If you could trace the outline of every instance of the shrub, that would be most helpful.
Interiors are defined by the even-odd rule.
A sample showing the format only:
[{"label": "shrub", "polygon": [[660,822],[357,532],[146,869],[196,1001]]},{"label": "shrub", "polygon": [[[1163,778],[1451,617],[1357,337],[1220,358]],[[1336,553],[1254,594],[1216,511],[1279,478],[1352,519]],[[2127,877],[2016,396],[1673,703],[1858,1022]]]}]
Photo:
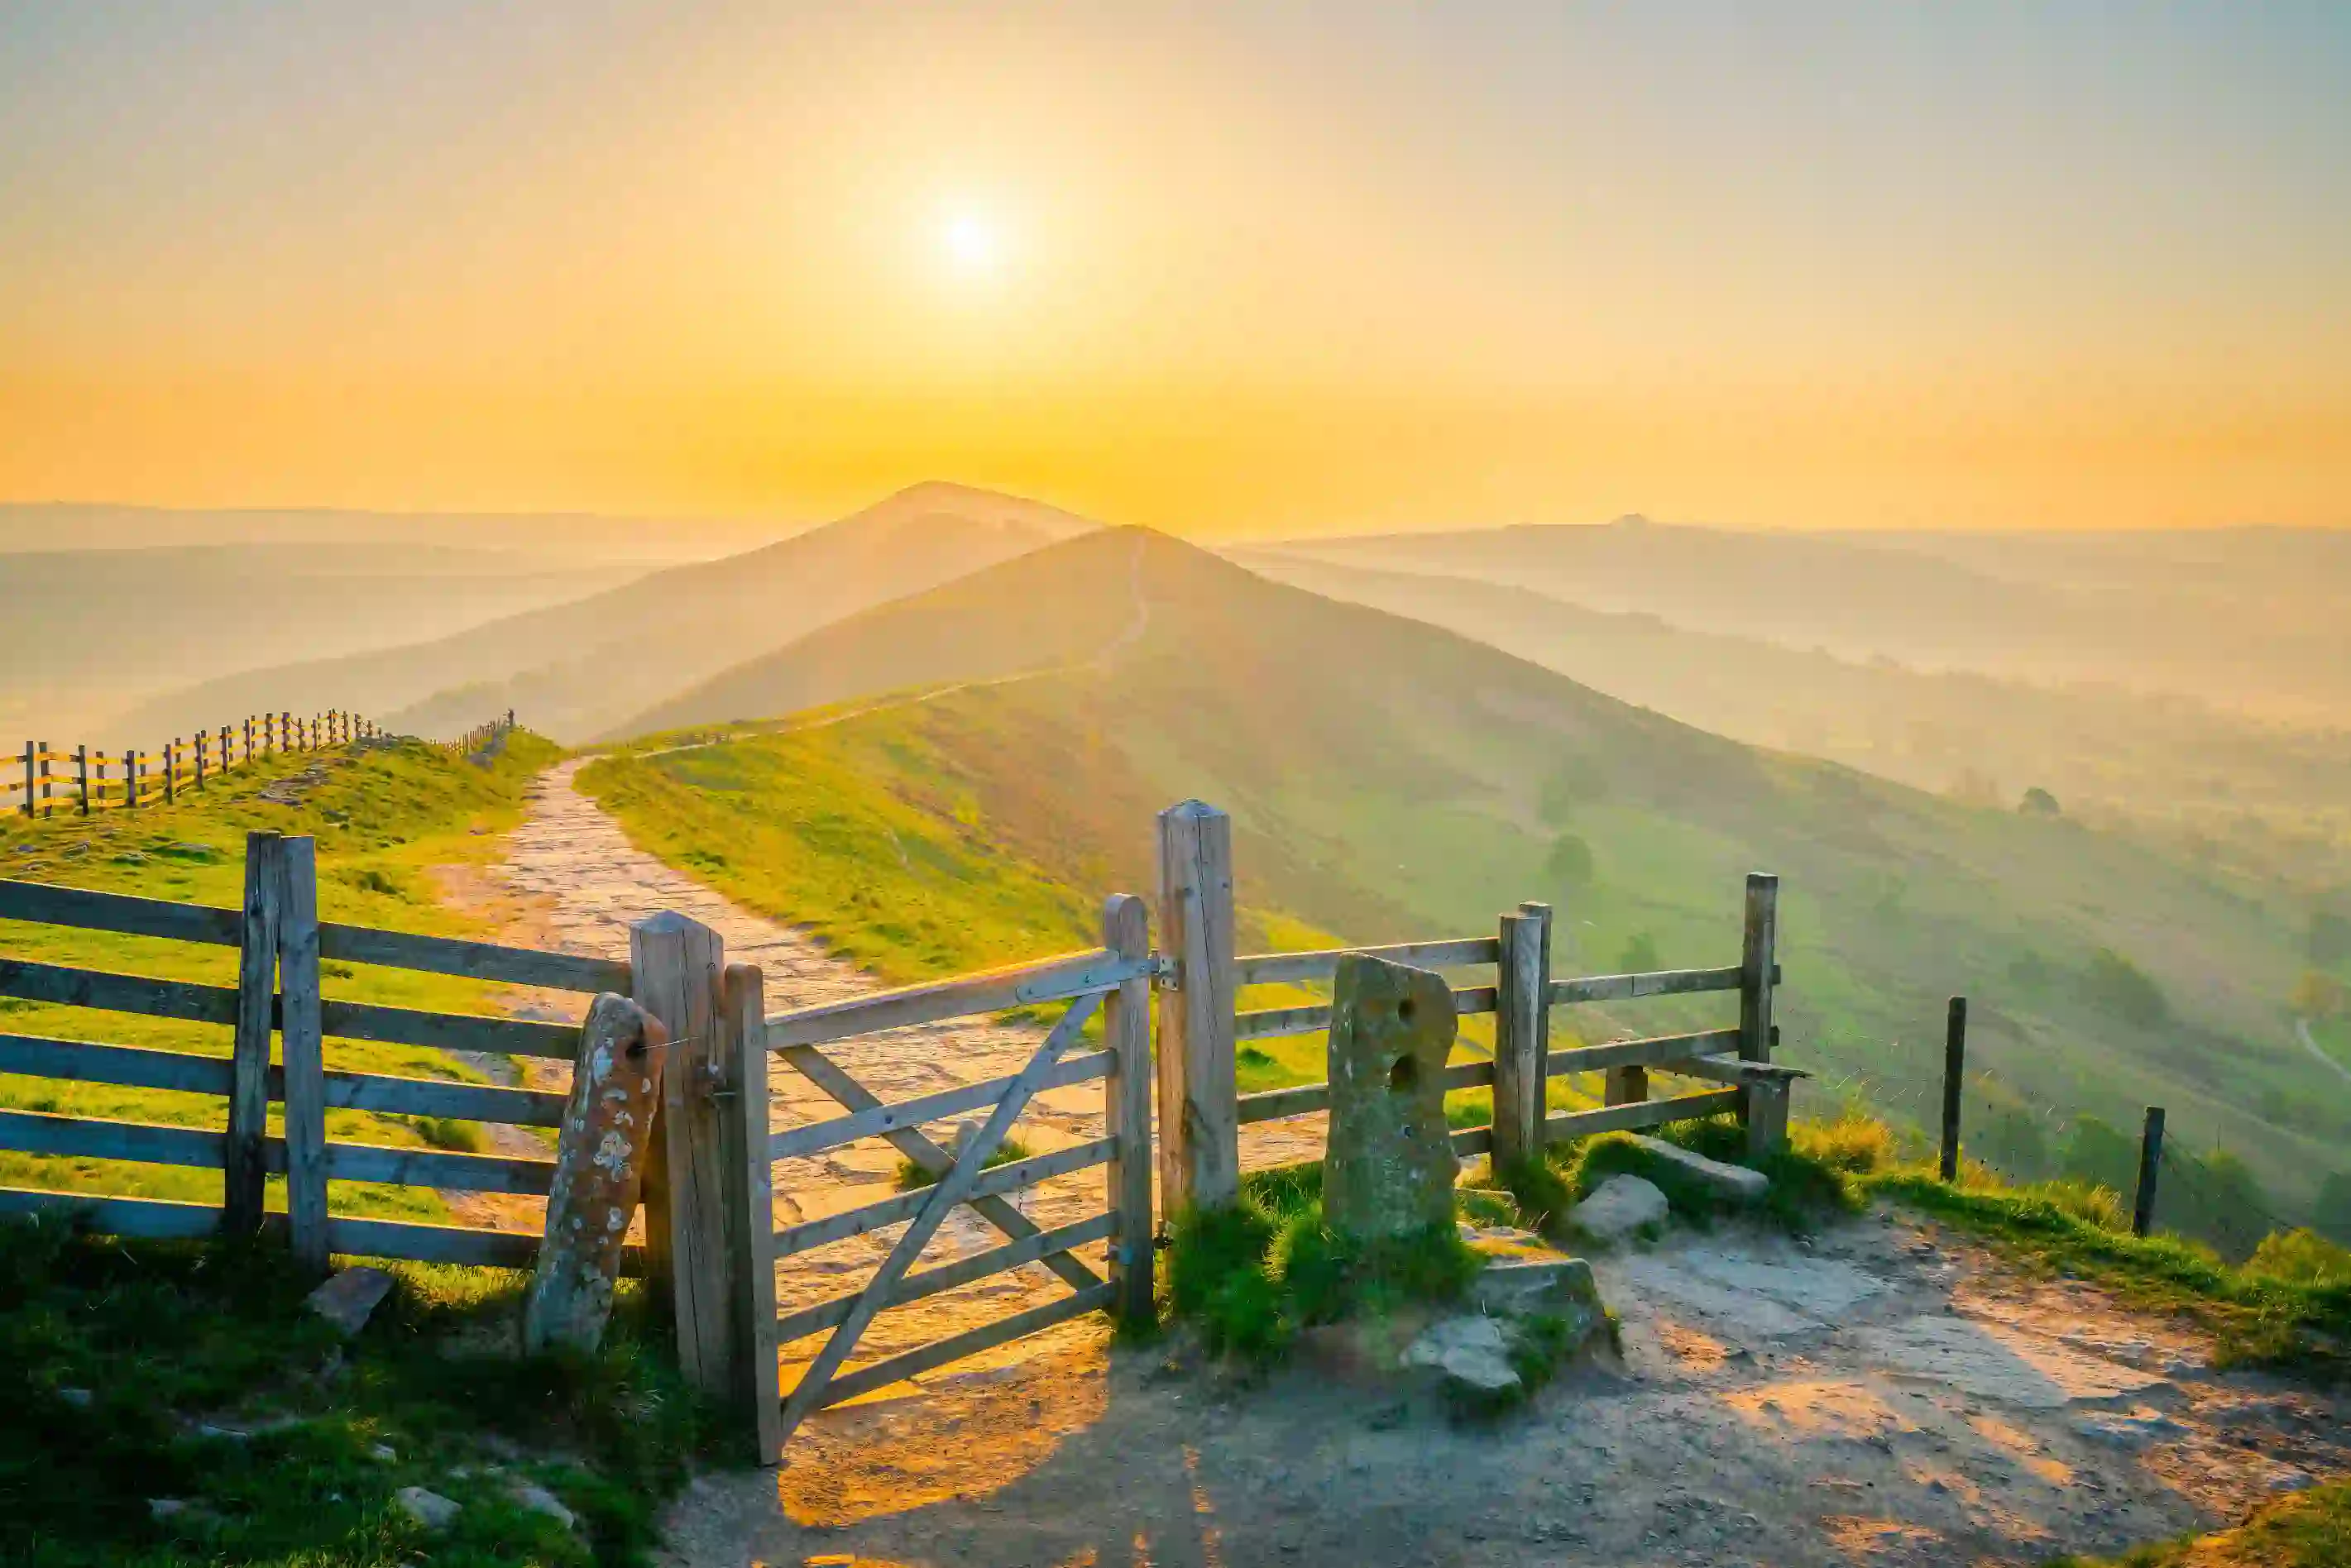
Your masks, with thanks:
[{"label": "shrub", "polygon": [[2351,1249],[2337,1245],[2304,1228],[2269,1235],[2259,1245],[2244,1267],[2247,1272],[2297,1284],[2315,1286],[2351,1286]]},{"label": "shrub", "polygon": [[454,1117],[423,1116],[417,1119],[415,1125],[419,1134],[428,1145],[435,1148],[461,1153],[481,1153],[486,1147],[485,1135],[479,1124]]}]

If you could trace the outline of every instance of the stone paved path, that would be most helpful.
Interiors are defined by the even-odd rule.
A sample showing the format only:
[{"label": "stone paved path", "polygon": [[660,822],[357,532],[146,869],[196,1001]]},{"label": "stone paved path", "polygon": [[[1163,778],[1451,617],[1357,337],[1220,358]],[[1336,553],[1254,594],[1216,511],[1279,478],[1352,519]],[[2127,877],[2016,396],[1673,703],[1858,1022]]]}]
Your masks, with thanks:
[{"label": "stone paved path", "polygon": [[[528,818],[510,837],[507,858],[488,875],[510,940],[594,956],[626,959],[632,923],[664,909],[682,913],[720,932],[727,960],[761,966],[769,1015],[881,990],[878,981],[832,956],[810,934],[747,910],[632,846],[615,821],[573,785],[587,759],[572,759],[549,769],[531,788]],[[1018,1072],[1043,1036],[1038,1029],[963,1020],[854,1039],[826,1047],[827,1054],[874,1095],[890,1101]],[[861,1344],[861,1360],[877,1357],[1050,1300],[1067,1290],[1040,1266],[1031,1265],[884,1315]],[[776,1220],[779,1227],[876,1200],[893,1194],[900,1157],[885,1143],[872,1139],[775,1168]],[[903,1228],[892,1227],[801,1254],[778,1265],[778,1306],[786,1312],[850,1291],[877,1266]],[[1053,1091],[1034,1101],[1012,1134],[1033,1154],[1102,1137],[1102,1085],[1094,1083]],[[1040,1185],[1018,1196],[1018,1205],[1047,1229],[1098,1213],[1103,1201],[1103,1173],[1098,1168]],[[779,1059],[770,1070],[771,1125],[778,1129],[842,1114],[840,1107]],[[1002,1236],[966,1208],[953,1214],[925,1257],[932,1264],[1002,1241]],[[538,1016],[578,1017],[582,999],[538,992],[517,1008]],[[814,1355],[821,1336],[786,1348],[786,1367]],[[1100,1272],[1104,1247],[1097,1242],[1079,1251]],[[955,1127],[935,1124],[928,1130],[935,1141],[951,1143]],[[536,1212],[501,1217],[506,1223],[537,1223]]]}]

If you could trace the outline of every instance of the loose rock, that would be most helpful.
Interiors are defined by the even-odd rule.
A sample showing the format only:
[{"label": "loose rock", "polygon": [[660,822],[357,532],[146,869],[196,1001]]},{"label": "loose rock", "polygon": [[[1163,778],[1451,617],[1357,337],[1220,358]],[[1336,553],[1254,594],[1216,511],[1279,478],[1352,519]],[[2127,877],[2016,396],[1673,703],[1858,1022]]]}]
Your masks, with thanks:
[{"label": "loose rock", "polygon": [[458,1502],[420,1486],[411,1486],[401,1490],[395,1496],[395,1505],[411,1520],[425,1529],[436,1532],[445,1530],[455,1519],[463,1507]]},{"label": "loose rock", "polygon": [[1616,1241],[1646,1227],[1662,1223],[1669,1214],[1669,1203],[1662,1191],[1651,1182],[1628,1173],[1620,1173],[1609,1178],[1589,1197],[1571,1210],[1569,1220],[1581,1231],[1601,1241]]},{"label": "loose rock", "polygon": [[517,1478],[509,1488],[509,1495],[516,1503],[526,1510],[550,1517],[569,1530],[575,1522],[575,1513],[550,1492],[536,1483]]},{"label": "loose rock", "polygon": [[340,1271],[311,1293],[305,1304],[347,1338],[356,1335],[392,1287],[392,1277],[383,1271],[366,1266],[353,1266]]},{"label": "loose rock", "polygon": [[1405,1351],[1400,1363],[1407,1368],[1432,1368],[1443,1373],[1449,1391],[1487,1401],[1519,1392],[1522,1381],[1509,1359],[1509,1343],[1498,1320],[1481,1315],[1464,1315],[1441,1320],[1428,1328]]}]

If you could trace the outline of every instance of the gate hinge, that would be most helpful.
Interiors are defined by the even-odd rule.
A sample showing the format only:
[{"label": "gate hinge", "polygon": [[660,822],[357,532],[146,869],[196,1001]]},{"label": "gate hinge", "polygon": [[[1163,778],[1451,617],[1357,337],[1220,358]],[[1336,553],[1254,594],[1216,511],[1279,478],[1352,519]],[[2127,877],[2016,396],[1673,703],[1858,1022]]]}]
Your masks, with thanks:
[{"label": "gate hinge", "polygon": [[1155,951],[1150,955],[1151,971],[1157,988],[1177,992],[1182,989],[1180,961],[1173,956]]}]

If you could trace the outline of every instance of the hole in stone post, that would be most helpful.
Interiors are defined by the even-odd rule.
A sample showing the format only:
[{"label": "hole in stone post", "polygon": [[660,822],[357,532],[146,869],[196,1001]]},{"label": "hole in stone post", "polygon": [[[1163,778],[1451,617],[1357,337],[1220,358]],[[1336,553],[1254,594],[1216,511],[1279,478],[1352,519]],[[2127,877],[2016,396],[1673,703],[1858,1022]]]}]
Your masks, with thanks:
[{"label": "hole in stone post", "polygon": [[1399,1001],[1397,1008],[1397,1015],[1400,1022],[1409,1024],[1415,1016],[1416,1009],[1415,1001],[1409,996]]},{"label": "hole in stone post", "polygon": [[1416,1059],[1409,1054],[1397,1059],[1388,1075],[1388,1086],[1391,1092],[1399,1093],[1409,1091],[1416,1084],[1417,1069]]}]

